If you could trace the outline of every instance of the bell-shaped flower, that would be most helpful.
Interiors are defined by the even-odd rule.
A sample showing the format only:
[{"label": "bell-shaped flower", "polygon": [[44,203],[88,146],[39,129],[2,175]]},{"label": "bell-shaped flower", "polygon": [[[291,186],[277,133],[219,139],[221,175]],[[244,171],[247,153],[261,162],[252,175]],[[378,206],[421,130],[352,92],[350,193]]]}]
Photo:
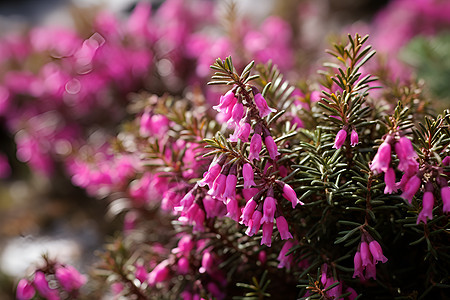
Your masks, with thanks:
[{"label": "bell-shaped flower", "polygon": [[350,145],[353,146],[357,145],[359,141],[359,137],[357,132],[354,130],[352,130],[350,138]]},{"label": "bell-shaped flower", "polygon": [[169,263],[166,259],[160,263],[149,273],[148,278],[148,282],[150,286],[154,286],[158,283],[165,281],[169,276]]},{"label": "bell-shaped flower", "polygon": [[248,223],[248,230],[247,228],[246,233],[248,236],[252,236],[258,232],[261,226],[261,220],[263,216],[262,212],[259,210],[255,210],[251,218]]},{"label": "bell-shaped flower", "polygon": [[369,249],[371,254],[373,258],[373,262],[374,264],[380,261],[380,262],[384,263],[388,260],[383,254],[382,249],[379,243],[375,240],[374,240],[369,243]]},{"label": "bell-shaped flower", "polygon": [[273,228],[273,222],[267,222],[263,224],[262,228],[263,234],[261,242],[261,245],[265,244],[266,246],[271,247],[272,238]]},{"label": "bell-shaped flower", "polygon": [[405,186],[404,192],[401,195],[401,197],[408,201],[411,204],[413,198],[419,189],[421,185],[422,181],[419,177],[415,175],[416,176],[412,176],[408,181]]},{"label": "bell-shaped flower", "polygon": [[253,169],[249,163],[245,163],[243,166],[242,175],[243,173],[244,185],[244,189],[246,189],[256,185],[254,181],[254,173]]},{"label": "bell-shaped flower", "polygon": [[354,271],[353,278],[359,277],[362,281],[363,280],[365,279],[363,274],[364,268],[362,264],[361,254],[359,250],[355,253],[354,260]]},{"label": "bell-shaped flower", "polygon": [[241,219],[240,223],[245,225],[248,226],[248,224],[256,208],[257,204],[257,202],[252,199],[254,198],[251,198],[246,204],[242,212]]},{"label": "bell-shaped flower", "polygon": [[333,148],[337,149],[341,148],[345,141],[347,136],[347,131],[343,129],[341,129],[337,134],[335,140]]},{"label": "bell-shaped flower", "polygon": [[251,161],[255,160],[253,159],[260,160],[259,154],[262,148],[262,139],[260,134],[255,133],[252,137],[250,143],[250,147],[248,159]]},{"label": "bell-shaped flower", "polygon": [[221,112],[225,111],[229,106],[234,105],[234,102],[237,101],[237,100],[233,91],[234,90],[229,90],[225,95],[220,97],[219,105],[213,107],[216,111]]},{"label": "bell-shaped flower", "polygon": [[281,239],[284,240],[293,238],[292,234],[289,232],[289,228],[288,224],[286,220],[283,216],[280,216],[276,218],[276,225],[280,234]]},{"label": "bell-shaped flower", "polygon": [[391,194],[397,191],[397,186],[395,180],[396,179],[395,172],[393,168],[387,168],[389,169],[385,172],[384,179],[386,185],[384,191],[385,194]]},{"label": "bell-shaped flower", "polygon": [[277,146],[272,136],[271,135],[267,135],[264,140],[264,141],[270,157],[273,160],[275,160],[277,156],[281,155],[279,154]]},{"label": "bell-shaped flower", "polygon": [[443,204],[443,212],[446,213],[450,212],[450,187],[446,186],[443,186],[440,191]]},{"label": "bell-shaped flower", "polygon": [[371,253],[369,249],[369,244],[368,246],[367,242],[363,241],[360,245],[360,249],[362,264],[364,267],[373,262]]},{"label": "bell-shaped flower", "polygon": [[423,196],[422,206],[423,206],[421,211],[418,216],[417,220],[417,224],[419,224],[421,220],[423,223],[427,224],[427,219],[433,220],[433,213],[434,199],[433,192],[431,191],[426,191]]},{"label": "bell-shaped flower", "polygon": [[273,223],[274,219],[274,215],[276,210],[276,199],[270,196],[267,196],[264,201],[263,208],[263,212],[264,212],[263,216],[261,220],[261,223]]},{"label": "bell-shaped flower", "polygon": [[417,169],[418,165],[417,159],[418,157],[417,153],[415,152],[412,144],[410,140],[406,137],[402,137],[396,142],[395,146],[395,150],[397,155],[399,159],[399,162],[398,169],[405,172],[410,169]]},{"label": "bell-shaped flower", "polygon": [[382,172],[387,172],[391,159],[391,145],[385,141],[385,142],[382,143],[378,149],[377,153],[374,158],[370,166],[370,169],[376,174],[378,174]]},{"label": "bell-shaped flower", "polygon": [[260,117],[263,118],[273,112],[276,112],[276,110],[272,108],[268,107],[266,100],[263,97],[260,93],[257,93],[254,97],[255,103],[259,111]]}]

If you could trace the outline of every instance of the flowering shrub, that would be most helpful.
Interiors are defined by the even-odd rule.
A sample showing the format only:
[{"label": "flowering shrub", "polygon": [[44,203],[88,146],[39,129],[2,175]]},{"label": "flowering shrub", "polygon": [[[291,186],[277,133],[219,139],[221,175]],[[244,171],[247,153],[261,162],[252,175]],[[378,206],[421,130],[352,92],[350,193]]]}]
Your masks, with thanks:
[{"label": "flowering shrub", "polygon": [[[89,195],[108,200],[110,215],[123,221],[123,229],[105,248],[89,278],[89,287],[83,287],[88,279],[71,266],[45,258],[45,266],[38,268],[17,284],[17,299],[31,299],[36,296],[51,299],[98,297],[141,299],[279,299],[425,298],[443,298],[450,285],[448,248],[450,197],[449,178],[450,110],[435,114],[426,95],[416,82],[394,82],[376,91],[378,79],[365,71],[366,64],[376,54],[368,44],[368,36],[352,35],[329,51],[330,59],[320,71],[320,80],[311,75],[306,84],[291,84],[281,72],[292,68],[291,33],[282,21],[270,18],[257,33],[244,27],[238,33],[248,52],[227,56],[234,48],[231,40],[212,38],[195,31],[196,20],[203,11],[185,11],[182,1],[169,1],[151,18],[150,7],[139,5],[125,25],[110,16],[100,14],[95,21],[97,33],[85,40],[68,33],[61,34],[68,47],[37,37],[40,47],[22,47],[22,58],[30,59],[40,51],[60,54],[33,75],[27,70],[10,72],[3,78],[5,99],[22,99],[19,103],[7,102],[8,125],[16,135],[19,158],[41,171],[50,173],[54,154],[64,154],[64,165],[74,184],[86,190]],[[109,113],[104,125],[115,127],[128,111],[131,115],[109,142],[92,134],[98,124],[92,121],[105,110]],[[208,73],[205,67],[212,63],[211,89],[205,89]],[[140,88],[146,89],[125,101],[124,94]],[[18,89],[20,81],[27,89]],[[160,18],[171,22],[156,22]]]}]

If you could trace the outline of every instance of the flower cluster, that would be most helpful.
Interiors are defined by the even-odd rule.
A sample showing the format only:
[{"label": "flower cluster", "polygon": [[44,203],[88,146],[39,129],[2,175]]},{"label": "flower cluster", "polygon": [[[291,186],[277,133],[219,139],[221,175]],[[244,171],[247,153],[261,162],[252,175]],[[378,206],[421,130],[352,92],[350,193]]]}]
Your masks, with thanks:
[{"label": "flower cluster", "polygon": [[69,295],[69,297],[77,297],[80,289],[87,281],[86,276],[81,274],[73,266],[58,264],[60,263],[51,262],[41,269],[36,270],[32,278],[33,279],[21,279],[17,286],[16,296],[18,300],[29,300],[34,298],[36,294],[46,299],[53,300],[57,300],[61,299],[61,295]]}]

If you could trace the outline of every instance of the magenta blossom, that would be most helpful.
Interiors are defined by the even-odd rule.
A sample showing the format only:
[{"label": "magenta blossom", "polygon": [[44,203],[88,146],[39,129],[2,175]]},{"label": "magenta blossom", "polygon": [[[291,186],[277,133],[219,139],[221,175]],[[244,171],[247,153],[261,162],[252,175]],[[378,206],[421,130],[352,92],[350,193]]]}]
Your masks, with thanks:
[{"label": "magenta blossom", "polygon": [[273,223],[275,211],[276,209],[276,199],[270,196],[267,196],[264,201],[263,208],[263,210],[264,214],[262,220],[261,218],[261,223]]},{"label": "magenta blossom", "polygon": [[18,284],[17,287],[16,296],[17,300],[29,300],[33,298],[35,294],[35,290],[33,286],[29,281],[25,279],[21,279]]},{"label": "magenta blossom", "polygon": [[260,93],[257,93],[254,97],[255,103],[259,111],[260,117],[263,118],[273,112],[276,112],[276,110],[272,108],[268,107],[266,100],[263,97]]},{"label": "magenta blossom", "polygon": [[250,143],[250,147],[248,159],[251,161],[255,160],[253,159],[260,160],[259,154],[262,148],[262,139],[260,134],[255,133],[252,137]]},{"label": "magenta blossom", "polygon": [[254,181],[254,172],[252,167],[249,163],[245,163],[243,166],[242,173],[244,180],[244,189],[246,189],[256,185]]},{"label": "magenta blossom", "polygon": [[427,219],[433,220],[433,213],[434,199],[433,192],[431,191],[426,191],[423,196],[422,206],[424,207],[422,209],[418,216],[417,221],[416,223],[419,224],[421,220],[423,223],[427,224]]},{"label": "magenta blossom", "polygon": [[350,145],[353,146],[357,145],[359,141],[358,133],[354,130],[352,130],[350,138]]},{"label": "magenta blossom", "polygon": [[149,273],[148,278],[148,282],[150,286],[154,286],[156,284],[164,281],[168,278],[169,274],[169,263],[166,259],[160,263]]},{"label": "magenta blossom", "polygon": [[373,264],[378,263],[376,262],[380,261],[385,264],[388,259],[383,255],[382,249],[378,242],[375,240],[374,240],[369,243],[369,249],[371,254],[373,258]]},{"label": "magenta blossom", "polygon": [[384,191],[385,194],[391,194],[397,191],[397,186],[395,180],[396,179],[395,172],[393,168],[388,168],[388,169],[385,173],[384,180],[386,185]]},{"label": "magenta blossom", "polygon": [[267,135],[264,140],[264,141],[270,157],[273,160],[275,160],[277,156],[281,155],[279,154],[277,146],[272,136],[271,135]]},{"label": "magenta blossom", "polygon": [[386,141],[382,143],[378,149],[377,153],[374,158],[370,166],[371,171],[375,173],[376,174],[383,172],[387,172],[391,159],[391,145],[387,142]]},{"label": "magenta blossom", "polygon": [[337,134],[335,140],[333,148],[337,149],[341,148],[345,141],[347,136],[347,131],[343,129],[341,129]]},{"label": "magenta blossom", "polygon": [[418,176],[412,176],[408,181],[405,186],[404,192],[401,195],[401,197],[408,201],[411,204],[413,198],[419,189],[421,185],[422,181]]},{"label": "magenta blossom", "polygon": [[276,218],[276,223],[279,233],[280,231],[280,236],[282,240],[291,239],[293,238],[292,234],[289,232],[289,228],[288,224],[286,220],[283,216],[280,216]]},{"label": "magenta blossom", "polygon": [[273,222],[267,222],[263,224],[263,229],[262,227],[263,234],[261,242],[261,245],[265,244],[266,246],[271,247],[273,228]]},{"label": "magenta blossom", "polygon": [[87,282],[87,278],[83,275],[78,272],[73,266],[67,265],[67,266],[58,268],[55,273],[56,278],[57,278],[64,290],[71,292],[79,289]]}]

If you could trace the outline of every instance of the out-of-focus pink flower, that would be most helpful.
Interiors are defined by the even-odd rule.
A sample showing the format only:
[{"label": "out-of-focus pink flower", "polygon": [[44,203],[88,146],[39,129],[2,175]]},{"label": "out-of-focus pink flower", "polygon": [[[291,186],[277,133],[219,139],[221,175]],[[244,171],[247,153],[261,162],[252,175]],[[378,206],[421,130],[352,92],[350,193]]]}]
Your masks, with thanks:
[{"label": "out-of-focus pink flower", "polygon": [[182,274],[182,275],[190,273],[189,272],[190,264],[188,259],[184,257],[182,257],[178,260],[177,264],[178,268],[178,273]]},{"label": "out-of-focus pink flower", "polygon": [[17,286],[16,295],[17,300],[29,300],[33,298],[35,294],[35,290],[33,286],[29,281],[25,279],[21,279],[18,284]]},{"label": "out-of-focus pink flower", "polygon": [[278,268],[285,268],[289,270],[291,267],[294,261],[293,256],[292,254],[286,255],[289,250],[294,246],[294,242],[290,240],[287,240],[280,251],[279,256],[278,254],[277,260],[279,261]]},{"label": "out-of-focus pink flower", "polygon": [[347,131],[343,129],[341,129],[337,134],[335,140],[333,148],[337,149],[341,148],[345,141],[347,136]]},{"label": "out-of-focus pink flower", "polygon": [[50,288],[44,273],[40,271],[39,271],[35,273],[34,281],[34,285],[40,295],[49,300],[59,300],[60,298],[57,291]]},{"label": "out-of-focus pink flower", "polygon": [[167,260],[165,260],[160,263],[149,273],[148,278],[148,282],[150,286],[152,286],[156,285],[156,284],[164,281],[168,278],[169,274],[169,264]]},{"label": "out-of-focus pink flower", "polygon": [[73,266],[68,265],[66,266],[57,268],[55,275],[58,280],[65,291],[71,292],[80,289],[87,281],[87,280],[86,276],[79,273]]},{"label": "out-of-focus pink flower", "polygon": [[148,278],[148,274],[144,266],[140,264],[136,266],[135,276],[141,283],[145,282]]},{"label": "out-of-focus pink flower", "polygon": [[11,168],[8,162],[8,158],[3,154],[0,153],[0,178],[6,178],[10,176],[11,174]]}]

